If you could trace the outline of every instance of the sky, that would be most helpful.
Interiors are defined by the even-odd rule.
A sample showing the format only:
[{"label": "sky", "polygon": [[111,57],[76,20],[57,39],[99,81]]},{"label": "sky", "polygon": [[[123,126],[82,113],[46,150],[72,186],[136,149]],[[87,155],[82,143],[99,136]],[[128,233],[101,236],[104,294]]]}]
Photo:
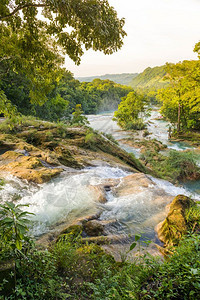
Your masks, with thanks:
[{"label": "sky", "polygon": [[120,18],[124,17],[126,21],[124,28],[128,35],[124,38],[124,44],[122,48],[112,55],[105,55],[100,52],[96,52],[92,50],[87,51],[82,57],[80,66],[76,66],[67,56],[65,62],[65,67],[73,73],[75,77],[94,76],[107,74],[132,73],[142,72],[145,68],[163,65],[167,62],[175,63],[184,60],[197,59],[197,55],[193,51],[194,46],[200,39],[200,0],[108,0],[110,4],[115,8]]}]

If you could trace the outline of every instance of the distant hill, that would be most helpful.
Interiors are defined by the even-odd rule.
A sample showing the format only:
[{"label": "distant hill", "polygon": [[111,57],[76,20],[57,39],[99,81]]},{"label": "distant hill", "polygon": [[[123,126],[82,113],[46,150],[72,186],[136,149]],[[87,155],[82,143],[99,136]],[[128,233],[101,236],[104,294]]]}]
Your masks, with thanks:
[{"label": "distant hill", "polygon": [[130,83],[137,75],[138,77],[138,73],[123,73],[121,74],[107,74],[99,76],[83,77],[79,77],[75,78],[77,79],[81,82],[90,82],[97,78],[103,80],[108,79],[117,83],[124,85],[130,85]]},{"label": "distant hill", "polygon": [[149,67],[144,70],[144,71],[134,78],[132,80],[129,85],[133,88],[142,88],[144,89],[149,88],[156,88],[154,89],[162,88],[167,85],[168,85],[169,82],[164,80],[163,79],[166,74],[165,67],[166,66],[162,66],[158,67],[155,67],[151,68]]}]

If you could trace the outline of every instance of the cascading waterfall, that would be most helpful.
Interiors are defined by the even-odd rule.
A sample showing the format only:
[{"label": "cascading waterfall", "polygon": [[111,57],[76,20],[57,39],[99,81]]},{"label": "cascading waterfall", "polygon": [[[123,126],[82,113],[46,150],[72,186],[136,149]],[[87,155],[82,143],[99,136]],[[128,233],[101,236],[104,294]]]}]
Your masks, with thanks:
[{"label": "cascading waterfall", "polygon": [[[2,187],[0,193],[4,201],[19,191],[22,198],[14,201],[17,203],[24,204],[29,203],[30,207],[27,210],[36,214],[32,218],[34,225],[32,229],[32,233],[37,236],[55,228],[59,223],[73,223],[77,218],[94,214],[101,210],[100,220],[116,220],[122,225],[123,231],[129,234],[133,234],[137,232],[143,232],[153,239],[154,233],[154,227],[158,222],[162,221],[163,215],[167,202],[164,200],[159,202],[155,202],[155,195],[162,199],[163,194],[168,194],[174,196],[181,193],[186,194],[191,193],[183,188],[177,187],[167,181],[158,179],[148,176],[152,182],[148,187],[142,188],[136,193],[123,196],[117,196],[112,190],[107,192],[107,202],[103,204],[98,203],[94,198],[89,186],[99,185],[107,179],[114,179],[118,178],[121,180],[130,174],[130,173],[121,169],[107,166],[92,168],[87,168],[81,171],[77,171],[73,173],[65,173],[48,183],[38,186],[31,186],[13,177],[8,178],[9,183]],[[194,193],[193,197],[200,200],[200,195]],[[116,227],[116,232],[111,232],[117,234],[120,229]]]},{"label": "cascading waterfall", "polygon": [[[13,199],[14,203],[26,204],[30,204],[30,207],[25,209],[36,214],[32,218],[34,224],[31,231],[36,237],[46,232],[55,230],[61,224],[70,224],[78,218],[96,214],[98,211],[100,214],[100,220],[115,220],[115,226],[111,227],[109,234],[121,234],[132,235],[136,233],[143,233],[151,239],[155,239],[154,226],[165,218],[166,214],[165,209],[166,205],[178,194],[184,194],[200,201],[200,192],[197,184],[186,184],[182,187],[178,187],[164,180],[158,179],[148,175],[147,177],[150,181],[148,187],[140,187],[138,191],[123,195],[117,195],[114,190],[106,190],[106,196],[107,202],[103,204],[98,202],[94,195],[90,187],[105,184],[107,179],[119,179],[120,182],[131,173],[116,167],[105,166],[105,164],[98,167],[86,168],[83,170],[69,170],[62,173],[61,175],[47,183],[40,185],[29,184],[12,176],[6,178],[6,184],[1,187],[0,192],[1,203]],[[117,140],[129,136],[129,132],[122,131],[112,119],[112,113],[100,116],[89,116],[89,120],[93,128],[108,133],[112,133]],[[158,127],[159,136],[165,140],[167,137],[166,124],[160,126],[163,121],[153,119],[154,125],[149,123],[149,129],[151,128],[153,138],[156,133]],[[139,156],[139,150],[129,147],[128,152],[136,152]],[[179,144],[175,143],[175,147],[181,148]],[[157,111],[151,115],[157,116]]]}]

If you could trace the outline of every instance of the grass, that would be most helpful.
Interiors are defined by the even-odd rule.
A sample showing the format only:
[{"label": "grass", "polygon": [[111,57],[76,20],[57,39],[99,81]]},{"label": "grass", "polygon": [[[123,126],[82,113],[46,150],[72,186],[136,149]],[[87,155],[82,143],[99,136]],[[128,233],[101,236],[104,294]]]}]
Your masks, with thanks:
[{"label": "grass", "polygon": [[40,120],[38,120],[32,116],[21,116],[17,118],[15,123],[14,124],[12,120],[6,119],[0,123],[0,132],[5,133],[15,133],[19,132],[25,128],[26,127],[31,127],[37,129],[43,128],[44,129],[52,129],[58,126],[57,125],[57,124],[52,122],[48,122]]},{"label": "grass", "polygon": [[173,137],[177,138],[182,140],[191,142],[192,144],[196,146],[200,146],[200,132],[194,131],[190,131],[186,132],[182,132],[178,134],[178,133],[173,134]]},{"label": "grass", "polygon": [[180,152],[173,150],[169,151],[169,156],[164,156],[156,151],[146,150],[140,157],[141,160],[152,169],[156,176],[174,182],[178,180],[197,180],[200,176],[200,169],[197,164],[197,157],[195,153],[191,151],[184,152]]},{"label": "grass", "polygon": [[[100,247],[95,244],[83,244],[80,236],[80,232],[76,230],[63,235],[49,250],[42,251],[37,249],[32,242],[25,245],[22,250],[22,256],[19,252],[16,267],[17,283],[15,292],[11,289],[5,290],[7,282],[3,281],[0,285],[0,290],[5,299],[48,299],[52,300],[57,299],[93,299],[97,300],[108,299],[133,299],[137,300],[142,299],[173,299],[177,300],[182,299],[189,299],[194,300],[198,299],[200,288],[200,236],[195,234],[189,235],[183,238],[180,242],[178,247],[172,249],[173,254],[164,261],[159,258],[153,257],[147,253],[135,258],[134,262],[116,262],[111,255],[105,253]],[[12,270],[7,278],[12,279]]]}]

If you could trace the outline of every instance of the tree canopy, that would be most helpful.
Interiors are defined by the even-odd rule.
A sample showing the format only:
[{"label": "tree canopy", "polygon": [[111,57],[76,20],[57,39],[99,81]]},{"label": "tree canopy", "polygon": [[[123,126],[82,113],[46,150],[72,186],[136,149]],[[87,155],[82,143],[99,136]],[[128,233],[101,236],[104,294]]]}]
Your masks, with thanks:
[{"label": "tree canopy", "polygon": [[[9,35],[15,46],[24,46],[19,48],[25,53],[32,55],[37,54],[41,61],[43,60],[40,51],[43,51],[44,39],[48,41],[49,49],[50,47],[50,38],[53,38],[57,45],[62,48],[63,52],[68,55],[75,63],[80,64],[80,58],[83,54],[83,45],[87,51],[91,48],[96,51],[98,50],[102,51],[106,54],[111,54],[121,48],[123,42],[123,38],[126,34],[123,29],[124,23],[124,19],[118,19],[116,11],[109,4],[107,0],[3,0],[0,4],[0,19],[1,29],[8,38]],[[0,59],[8,59],[8,48],[4,56]]]},{"label": "tree canopy", "polygon": [[158,95],[162,103],[161,113],[175,126],[176,126],[178,131],[185,129],[200,129],[200,60],[195,61],[185,61],[175,64],[166,64],[167,75],[170,80],[170,86],[160,91]]},{"label": "tree canopy", "polygon": [[[64,75],[65,71],[61,68],[64,62],[64,55],[68,55],[76,64],[79,64],[84,51],[91,48],[96,51],[99,50],[106,54],[111,54],[121,48],[123,43],[123,38],[126,34],[123,29],[124,23],[124,19],[119,19],[114,8],[110,6],[107,0],[2,0],[0,3],[0,80],[6,75],[11,72],[24,75],[28,84],[30,101],[40,105],[45,103],[48,98],[48,94],[54,90],[60,80]],[[5,98],[5,94],[1,90],[0,107],[0,112],[5,111],[5,104],[10,105],[9,100]]]},{"label": "tree canopy", "polygon": [[125,97],[123,97],[121,102],[118,107],[118,110],[114,113],[114,118],[121,127],[125,129],[143,129],[145,126],[143,122],[141,113],[145,111],[145,108],[146,100],[142,94],[139,94],[134,91],[132,91]]}]

